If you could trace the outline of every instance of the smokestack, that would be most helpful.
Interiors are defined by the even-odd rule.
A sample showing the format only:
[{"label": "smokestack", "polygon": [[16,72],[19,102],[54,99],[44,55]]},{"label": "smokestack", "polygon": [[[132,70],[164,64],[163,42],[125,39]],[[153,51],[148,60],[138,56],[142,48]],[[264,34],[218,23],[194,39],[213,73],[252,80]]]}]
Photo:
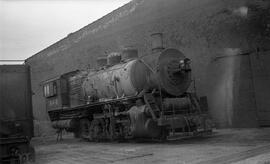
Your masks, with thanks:
[{"label": "smokestack", "polygon": [[153,33],[152,35],[151,33],[152,51],[153,53],[162,51],[164,49],[163,44],[163,34],[161,33]]}]

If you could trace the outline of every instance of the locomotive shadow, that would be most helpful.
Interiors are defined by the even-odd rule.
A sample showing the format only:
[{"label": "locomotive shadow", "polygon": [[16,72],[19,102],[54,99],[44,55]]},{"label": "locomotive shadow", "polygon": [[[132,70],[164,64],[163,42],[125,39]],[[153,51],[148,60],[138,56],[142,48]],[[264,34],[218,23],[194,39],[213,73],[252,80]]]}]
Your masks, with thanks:
[{"label": "locomotive shadow", "polygon": [[218,134],[214,132],[213,131],[212,135],[204,136],[194,136],[183,138],[176,139],[170,140],[162,140],[164,141],[151,139],[139,138],[130,140],[118,141],[111,142],[109,141],[105,141],[108,143],[115,143],[120,144],[118,143],[140,144],[149,144],[166,145],[170,145],[193,144],[203,144],[208,143],[204,141],[208,141],[214,138]]}]

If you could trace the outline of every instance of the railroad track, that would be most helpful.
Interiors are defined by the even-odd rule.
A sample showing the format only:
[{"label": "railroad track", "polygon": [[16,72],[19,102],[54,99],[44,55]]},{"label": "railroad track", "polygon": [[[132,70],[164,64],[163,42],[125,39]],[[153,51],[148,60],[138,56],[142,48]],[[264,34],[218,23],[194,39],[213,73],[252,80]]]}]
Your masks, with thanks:
[{"label": "railroad track", "polygon": [[46,164],[75,164],[73,163],[80,164],[92,164],[101,163],[99,164],[108,163],[117,163],[123,161],[139,158],[141,158],[154,155],[152,154],[154,153],[139,153],[127,152],[99,151],[88,151],[84,150],[74,149],[75,150],[64,152],[64,155],[60,152],[50,152],[48,155],[47,151],[45,154],[39,154],[37,163]]},{"label": "railroad track", "polygon": [[270,145],[265,145],[267,146],[263,146],[252,149],[245,151],[236,153],[223,156],[208,160],[197,163],[198,164],[229,164],[235,162],[236,162],[247,159],[248,158],[255,157],[255,156],[263,154],[268,153],[270,152]]}]

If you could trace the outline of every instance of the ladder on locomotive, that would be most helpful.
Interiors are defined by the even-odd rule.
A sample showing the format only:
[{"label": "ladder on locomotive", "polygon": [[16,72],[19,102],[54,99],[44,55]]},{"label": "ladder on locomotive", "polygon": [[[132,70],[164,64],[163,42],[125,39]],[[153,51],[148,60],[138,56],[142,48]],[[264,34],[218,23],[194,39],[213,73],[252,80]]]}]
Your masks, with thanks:
[{"label": "ladder on locomotive", "polygon": [[160,110],[156,103],[154,96],[153,97],[152,93],[145,93],[144,98],[144,100],[149,109],[152,116],[155,121],[157,118],[155,113],[157,112],[155,111],[160,111]]}]

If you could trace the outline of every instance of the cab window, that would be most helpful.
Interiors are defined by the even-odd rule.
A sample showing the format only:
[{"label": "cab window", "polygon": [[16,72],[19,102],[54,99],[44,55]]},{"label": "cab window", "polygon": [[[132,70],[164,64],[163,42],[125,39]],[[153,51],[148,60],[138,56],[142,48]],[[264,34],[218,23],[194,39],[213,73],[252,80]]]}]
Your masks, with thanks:
[{"label": "cab window", "polygon": [[43,88],[44,96],[47,97],[51,97],[57,95],[57,83],[55,82],[51,82],[46,84],[45,84]]}]

